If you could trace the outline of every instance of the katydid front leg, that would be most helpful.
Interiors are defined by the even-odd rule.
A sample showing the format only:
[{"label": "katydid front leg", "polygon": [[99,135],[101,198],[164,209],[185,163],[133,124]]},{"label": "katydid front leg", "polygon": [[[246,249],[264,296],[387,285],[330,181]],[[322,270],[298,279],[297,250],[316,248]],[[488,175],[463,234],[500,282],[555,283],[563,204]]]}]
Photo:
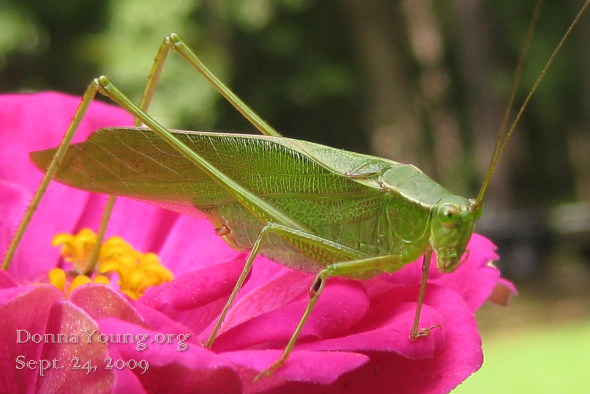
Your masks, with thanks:
[{"label": "katydid front leg", "polygon": [[420,337],[429,336],[432,329],[440,326],[440,324],[434,325],[427,328],[419,329],[419,322],[421,310],[423,303],[429,270],[432,254],[432,248],[429,246],[425,252],[423,257],[422,270],[422,276],[416,310],[413,325],[410,334],[410,339],[414,340]]}]

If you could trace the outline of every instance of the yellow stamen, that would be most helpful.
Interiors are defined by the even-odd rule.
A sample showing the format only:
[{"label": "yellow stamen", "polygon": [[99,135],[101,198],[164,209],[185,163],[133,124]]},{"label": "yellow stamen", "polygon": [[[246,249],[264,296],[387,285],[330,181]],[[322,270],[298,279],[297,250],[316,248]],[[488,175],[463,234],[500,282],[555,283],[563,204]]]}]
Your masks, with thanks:
[{"label": "yellow stamen", "polygon": [[68,288],[67,292],[65,291],[67,280],[67,274],[63,269],[59,268],[55,268],[49,271],[49,282],[56,287],[63,293],[67,296],[75,289],[83,285],[90,283],[99,283],[103,284],[110,285],[110,279],[103,275],[96,275],[93,279],[85,275],[77,275],[72,279]]},{"label": "yellow stamen", "polygon": [[[172,273],[162,265],[157,255],[150,253],[143,254],[137,251],[129,244],[120,237],[115,236],[108,239],[101,247],[98,260],[98,271],[102,274],[115,271],[118,275],[120,291],[126,294],[131,298],[135,300],[142,296],[147,287],[155,286],[173,279]],[[58,234],[53,241],[54,246],[62,245],[62,255],[66,261],[72,262],[76,272],[85,272],[96,237],[93,231],[88,229],[82,229],[78,235],[64,234]],[[109,277],[102,275],[95,275],[93,280],[85,275],[79,275],[72,280],[68,292],[84,284],[92,282],[110,284]],[[57,269],[50,271],[50,282],[64,292],[66,280],[66,276],[62,269]]]},{"label": "yellow stamen", "polygon": [[91,230],[87,228],[84,228],[76,235],[64,233],[60,233],[55,236],[52,241],[52,246],[62,246],[61,253],[65,261],[72,263],[75,271],[79,273],[85,273],[93,247],[96,241],[96,234]]},{"label": "yellow stamen", "polygon": [[110,279],[107,277],[103,275],[97,275],[93,278],[93,282],[103,284],[110,285]]},{"label": "yellow stamen", "polygon": [[88,276],[84,275],[77,275],[72,281],[69,288],[68,293],[68,294],[72,292],[75,289],[83,285],[90,283],[92,283],[92,281]]},{"label": "yellow stamen", "polygon": [[100,272],[104,273],[113,271],[118,273],[120,290],[136,301],[148,287],[154,286],[173,280],[172,272],[160,264],[158,256],[152,253],[143,254],[137,253],[133,261],[126,255],[111,256],[112,258],[100,264]]},{"label": "yellow stamen", "polygon": [[65,271],[59,268],[53,268],[49,273],[49,282],[56,287],[62,292],[65,292],[66,276]]}]

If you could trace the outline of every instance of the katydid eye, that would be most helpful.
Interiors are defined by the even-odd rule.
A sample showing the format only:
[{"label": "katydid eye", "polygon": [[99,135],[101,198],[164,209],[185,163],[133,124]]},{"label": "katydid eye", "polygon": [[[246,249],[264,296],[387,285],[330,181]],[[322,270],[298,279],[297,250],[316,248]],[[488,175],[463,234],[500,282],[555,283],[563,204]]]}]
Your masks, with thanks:
[{"label": "katydid eye", "polygon": [[458,221],[460,212],[459,208],[455,205],[449,204],[444,204],[439,210],[438,214],[440,222],[446,227],[449,228],[455,227]]}]

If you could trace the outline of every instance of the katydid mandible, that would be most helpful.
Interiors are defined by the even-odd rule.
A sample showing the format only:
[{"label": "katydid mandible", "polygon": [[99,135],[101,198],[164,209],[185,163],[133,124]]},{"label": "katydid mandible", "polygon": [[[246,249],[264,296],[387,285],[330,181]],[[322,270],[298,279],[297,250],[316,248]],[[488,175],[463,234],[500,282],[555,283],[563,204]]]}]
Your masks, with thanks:
[{"label": "katydid mandible", "polygon": [[[454,195],[428,177],[416,167],[372,156],[345,151],[309,142],[282,137],[243,102],[207,68],[176,34],[166,37],[157,55],[140,105],[136,106],[104,76],[91,82],[60,148],[32,153],[33,162],[46,171],[47,182],[54,176],[57,181],[92,192],[124,196],[146,200],[170,209],[207,218],[229,245],[237,249],[250,251],[242,272],[207,342],[211,346],[236,295],[246,279],[255,257],[260,254],[293,269],[315,274],[307,307],[281,357],[260,375],[270,374],[284,364],[294,347],[300,332],[322,292],[328,277],[339,276],[361,279],[370,278],[385,272],[394,272],[423,255],[422,274],[415,317],[410,334],[411,339],[427,336],[434,327],[419,328],[420,314],[431,256],[434,251],[438,269],[446,273],[454,271],[461,263],[476,222],[482,211],[482,202],[496,165],[519,118],[553,59],[588,4],[588,0],[551,56],[508,131],[498,138],[488,171],[476,200]],[[180,54],[263,134],[257,135],[169,130],[148,115],[147,111],[167,55],[170,49]],[[145,127],[109,128],[96,131],[85,142],[71,145],[69,141],[97,92],[106,95],[136,117]]]}]

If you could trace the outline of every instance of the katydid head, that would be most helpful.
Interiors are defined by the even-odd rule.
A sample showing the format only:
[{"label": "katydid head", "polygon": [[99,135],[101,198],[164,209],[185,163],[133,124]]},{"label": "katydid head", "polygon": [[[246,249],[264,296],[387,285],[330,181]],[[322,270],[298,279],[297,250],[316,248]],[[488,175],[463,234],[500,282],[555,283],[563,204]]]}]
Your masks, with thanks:
[{"label": "katydid head", "polygon": [[440,271],[446,273],[454,271],[460,264],[467,245],[472,235],[475,223],[482,211],[475,202],[459,196],[449,196],[443,198],[436,203],[432,212],[430,238],[430,244],[436,253],[437,259],[437,266]]}]

